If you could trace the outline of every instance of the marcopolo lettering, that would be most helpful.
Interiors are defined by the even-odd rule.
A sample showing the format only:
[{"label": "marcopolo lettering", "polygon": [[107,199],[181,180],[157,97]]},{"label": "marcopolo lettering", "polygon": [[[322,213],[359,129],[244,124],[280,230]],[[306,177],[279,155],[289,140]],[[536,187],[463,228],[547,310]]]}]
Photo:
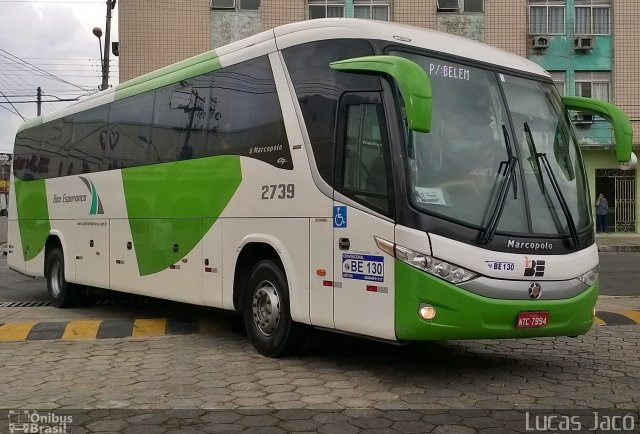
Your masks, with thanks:
[{"label": "marcopolo lettering", "polygon": [[256,154],[274,152],[278,151],[282,151],[283,147],[282,144],[275,144],[277,145],[265,146],[254,146],[249,149],[249,155]]},{"label": "marcopolo lettering", "polygon": [[511,239],[507,241],[507,248],[516,249],[541,250],[553,250],[553,243],[549,242],[522,242]]}]

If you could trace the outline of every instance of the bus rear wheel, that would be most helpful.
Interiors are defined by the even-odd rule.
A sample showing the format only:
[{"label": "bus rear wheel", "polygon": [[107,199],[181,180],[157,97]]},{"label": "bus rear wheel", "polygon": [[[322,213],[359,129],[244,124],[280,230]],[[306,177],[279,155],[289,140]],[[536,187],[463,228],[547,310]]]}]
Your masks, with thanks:
[{"label": "bus rear wheel", "polygon": [[286,277],[280,266],[271,260],[262,260],[251,269],[245,294],[243,314],[245,324],[250,342],[260,354],[270,357],[278,357],[291,354],[299,348],[304,338],[304,330],[303,325],[293,322],[290,312],[289,295]]},{"label": "bus rear wheel", "polygon": [[54,307],[65,308],[70,307],[78,303],[79,299],[79,287],[66,281],[64,265],[64,255],[61,249],[55,248],[48,253],[46,263],[45,274],[47,283],[47,287],[51,303]]}]

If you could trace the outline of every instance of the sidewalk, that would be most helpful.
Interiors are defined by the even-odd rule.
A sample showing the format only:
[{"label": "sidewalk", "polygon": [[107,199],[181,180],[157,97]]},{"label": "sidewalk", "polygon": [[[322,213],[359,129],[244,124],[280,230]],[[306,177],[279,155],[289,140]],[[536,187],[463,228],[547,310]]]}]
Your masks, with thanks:
[{"label": "sidewalk", "polygon": [[599,252],[640,252],[640,234],[636,233],[609,233],[607,234],[596,234],[596,242]]}]

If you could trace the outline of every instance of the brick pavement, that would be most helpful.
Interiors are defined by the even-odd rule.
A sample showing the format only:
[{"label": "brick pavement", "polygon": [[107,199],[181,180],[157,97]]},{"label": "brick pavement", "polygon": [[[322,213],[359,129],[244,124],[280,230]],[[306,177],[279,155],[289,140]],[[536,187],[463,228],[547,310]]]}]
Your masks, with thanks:
[{"label": "brick pavement", "polygon": [[[0,403],[2,409],[38,409],[40,414],[49,410],[86,409],[76,415],[73,432],[288,432],[295,431],[340,432],[524,432],[524,410],[567,412],[571,409],[616,409],[624,414],[633,412],[638,428],[637,410],[640,406],[640,327],[596,327],[583,337],[427,343],[401,347],[315,331],[300,355],[285,359],[271,359],[258,356],[241,333],[223,330],[216,334],[82,341],[31,341],[0,344],[0,382],[3,386]],[[0,430],[7,428],[0,421]]]}]

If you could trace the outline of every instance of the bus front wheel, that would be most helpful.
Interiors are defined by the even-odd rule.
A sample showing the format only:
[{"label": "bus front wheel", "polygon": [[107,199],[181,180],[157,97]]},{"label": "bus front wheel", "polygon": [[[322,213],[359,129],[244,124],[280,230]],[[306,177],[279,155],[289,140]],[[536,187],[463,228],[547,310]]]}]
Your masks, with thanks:
[{"label": "bus front wheel", "polygon": [[271,260],[262,260],[251,269],[245,294],[244,311],[244,320],[250,342],[260,354],[270,357],[280,357],[295,352],[302,343],[304,330],[302,325],[294,323],[291,319],[288,287],[286,277],[280,266]]},{"label": "bus front wheel", "polygon": [[66,282],[64,264],[64,255],[61,249],[55,248],[48,253],[45,271],[48,292],[51,300],[51,304],[55,307],[64,308],[73,306],[78,300],[78,288],[73,284]]}]

